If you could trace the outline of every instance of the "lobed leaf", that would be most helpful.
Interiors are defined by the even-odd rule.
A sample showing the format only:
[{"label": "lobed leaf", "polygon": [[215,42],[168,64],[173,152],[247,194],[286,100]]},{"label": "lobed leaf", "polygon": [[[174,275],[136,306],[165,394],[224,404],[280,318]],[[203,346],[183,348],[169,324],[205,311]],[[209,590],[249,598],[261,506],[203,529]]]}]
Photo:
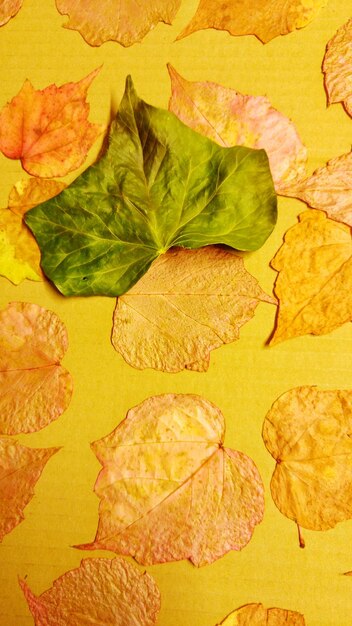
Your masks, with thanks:
[{"label": "lobed leaf", "polygon": [[328,104],[342,102],[348,114],[352,116],[352,18],[340,28],[329,42],[327,46],[323,62],[323,69],[325,81],[325,86],[328,97]]},{"label": "lobed leaf", "polygon": [[225,343],[229,343],[238,339],[240,327],[252,318],[256,307],[260,301],[271,303],[276,302],[264,293],[255,279],[246,271],[242,258],[230,251],[209,246],[198,250],[174,249],[156,260],[148,271],[129,292],[118,298],[113,320],[112,342],[114,347],[130,365],[139,369],[150,367],[163,371],[176,372],[185,368],[198,371],[207,371],[209,364],[210,351]]},{"label": "lobed leaf", "polygon": [[8,435],[27,432],[33,432],[41,429],[60,416],[68,406],[72,393],[72,380],[70,374],[59,364],[68,347],[67,331],[64,325],[55,314],[35,304],[14,302],[0,313],[0,432]]},{"label": "lobed leaf", "polygon": [[89,624],[103,626],[155,626],[160,608],[160,593],[152,577],[148,574],[139,570],[136,566],[120,558],[108,559],[82,559],[80,566],[66,573],[55,581],[52,588],[46,591],[39,596],[34,595],[24,580],[20,580],[20,584],[35,622],[35,626],[82,626]]},{"label": "lobed leaf", "polygon": [[188,559],[198,566],[213,562],[231,550],[241,550],[250,540],[255,527],[262,519],[264,509],[263,486],[258,472],[252,460],[242,453],[223,447],[224,421],[222,414],[214,405],[198,396],[167,394],[150,398],[128,412],[126,419],[108,436],[91,445],[103,467],[96,482],[95,491],[100,499],[99,523],[95,541],[78,547],[86,549],[109,549],[118,553],[132,556],[140,563],[149,564]]},{"label": "lobed leaf", "polygon": [[64,295],[120,295],[126,292],[147,270],[155,259],[173,246],[196,248],[215,243],[221,243],[243,250],[255,250],[263,244],[273,229],[276,219],[276,200],[266,152],[242,147],[223,148],[185,126],[171,113],[148,105],[136,96],[131,80],[127,79],[126,90],[116,120],[112,123],[108,151],[97,163],[89,168],[59,195],[27,212],[26,222],[34,233],[42,253],[42,269]]},{"label": "lobed leaf", "polygon": [[34,488],[47,462],[53,454],[57,452],[60,448],[36,449],[28,448],[6,437],[0,437],[0,542],[7,533],[9,533],[24,519],[23,510],[31,500],[34,494]]},{"label": "lobed leaf", "polygon": [[352,391],[346,390],[323,391],[313,387],[305,386],[292,389],[278,398],[265,418],[263,429],[263,437],[266,447],[277,463],[271,482],[271,491],[275,504],[284,515],[303,527],[312,530],[326,530],[333,527],[339,522],[352,518],[352,504],[350,495],[352,486]]}]

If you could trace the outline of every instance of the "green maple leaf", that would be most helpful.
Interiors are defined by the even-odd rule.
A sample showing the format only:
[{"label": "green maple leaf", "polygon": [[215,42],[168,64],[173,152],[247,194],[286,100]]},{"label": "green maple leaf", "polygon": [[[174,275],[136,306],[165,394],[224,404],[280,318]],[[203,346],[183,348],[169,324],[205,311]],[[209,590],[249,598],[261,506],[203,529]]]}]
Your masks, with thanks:
[{"label": "green maple leaf", "polygon": [[256,250],[263,244],[273,229],[277,214],[275,191],[265,151],[241,147],[223,148],[187,127],[170,112],[150,106],[138,97],[128,76],[124,96],[110,132],[108,149],[102,158],[91,166],[60,194],[29,211],[25,218],[41,249],[43,270],[64,295],[122,295],[147,271],[153,260],[172,246],[196,248],[212,244],[225,244],[239,250]]}]

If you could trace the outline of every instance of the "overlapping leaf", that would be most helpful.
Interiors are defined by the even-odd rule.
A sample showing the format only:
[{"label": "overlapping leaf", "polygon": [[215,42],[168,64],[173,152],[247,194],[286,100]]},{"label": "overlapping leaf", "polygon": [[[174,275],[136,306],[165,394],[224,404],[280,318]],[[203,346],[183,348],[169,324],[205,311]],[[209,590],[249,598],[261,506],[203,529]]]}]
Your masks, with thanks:
[{"label": "overlapping leaf", "polygon": [[261,603],[251,603],[243,606],[233,612],[217,626],[305,626],[305,620],[303,615],[294,611],[278,608],[272,608],[266,609]]},{"label": "overlapping leaf", "polygon": [[67,331],[64,325],[55,314],[35,304],[27,303],[12,303],[0,313],[0,433],[12,434],[37,431],[59,417],[69,404],[72,392],[72,384],[71,375],[59,364],[68,347]]},{"label": "overlapping leaf", "polygon": [[225,343],[229,343],[239,338],[239,328],[254,316],[254,310],[260,301],[274,303],[273,299],[264,293],[254,278],[246,271],[242,258],[230,251],[209,246],[195,251],[178,249],[170,251],[156,260],[145,276],[126,294],[118,299],[114,317],[112,344],[131,366],[141,369],[149,367],[174,373],[185,368],[204,372],[208,368],[210,351]]},{"label": "overlapping leaf", "polygon": [[264,506],[262,482],[253,461],[242,453],[223,447],[224,421],[222,414],[214,405],[198,396],[167,394],[150,398],[130,411],[125,419],[111,434],[91,446],[103,466],[94,489],[101,500],[99,525],[94,543],[79,547],[89,549],[109,549],[121,554],[132,555],[139,563],[148,564],[187,559],[199,566],[212,562],[230,550],[240,550],[248,543],[256,525],[262,520]]},{"label": "overlapping leaf", "polygon": [[160,593],[152,577],[145,572],[141,571],[134,565],[120,558],[108,559],[83,559],[79,567],[67,572],[55,581],[52,588],[46,591],[39,596],[34,595],[25,581],[21,579],[20,584],[35,622],[35,626],[76,626],[86,624],[96,624],[100,626],[155,626],[160,608]]},{"label": "overlapping leaf", "polygon": [[300,222],[286,233],[284,243],[272,261],[272,267],[279,272],[275,285],[275,293],[279,301],[279,306],[275,331],[270,344],[274,344],[289,338],[311,333],[317,335],[328,333],[347,321],[352,320],[352,244],[350,228],[336,221],[328,219],[322,211],[310,210],[300,215]]},{"label": "overlapping leaf", "polygon": [[6,24],[10,19],[16,15],[22,6],[23,0],[1,0],[0,9],[0,26]]},{"label": "overlapping leaf", "polygon": [[327,0],[312,0],[308,2],[304,0],[236,0],[200,0],[196,14],[178,38],[181,38],[201,29],[213,28],[227,31],[233,35],[256,35],[264,44],[275,37],[287,34],[308,24],[315,18],[320,9],[327,4]]},{"label": "overlapping leaf", "polygon": [[287,194],[287,189],[297,181],[305,177],[306,173],[307,150],[300,140],[293,122],[271,106],[267,97],[242,95],[234,90],[211,82],[191,82],[184,79],[169,64],[172,92],[169,107],[185,124],[223,146],[241,145],[258,149],[265,149],[268,155],[271,170],[277,193]]},{"label": "overlapping leaf", "polygon": [[329,104],[338,102],[342,102],[348,114],[352,116],[352,17],[347,23],[342,26],[328,43],[323,63],[323,69],[325,76],[325,87],[327,92]]},{"label": "overlapping leaf", "polygon": [[263,437],[266,447],[277,462],[271,483],[271,491],[275,504],[283,514],[303,527],[314,530],[325,530],[333,527],[339,522],[352,518],[352,502],[350,497],[352,486],[352,391],[323,391],[316,388],[307,386],[292,389],[281,396],[273,405],[265,419],[263,430]]},{"label": "overlapping leaf", "polygon": [[22,217],[33,206],[50,198],[58,193],[66,186],[58,181],[32,178],[25,181],[21,181],[11,190],[7,209],[0,209],[0,273],[14,283],[18,284],[26,278],[33,280],[41,280],[43,275],[40,266],[40,251],[36,241],[29,229],[24,223]]},{"label": "overlapping leaf", "polygon": [[0,540],[22,521],[24,519],[23,510],[33,497],[35,486],[49,458],[58,451],[58,448],[40,449],[34,449],[25,447],[14,441],[6,437],[0,437]]},{"label": "overlapping leaf", "polygon": [[34,233],[42,253],[42,269],[64,295],[122,295],[147,271],[153,260],[173,246],[196,248],[215,243],[221,243],[243,250],[254,250],[262,245],[273,229],[276,219],[276,200],[266,152],[242,147],[223,148],[185,126],[172,113],[149,106],[136,96],[131,80],[127,79],[126,90],[117,117],[112,126],[108,150],[98,163],[90,167],[59,195],[26,213],[26,222]]},{"label": "overlapping leaf", "polygon": [[96,70],[77,83],[68,83],[60,87],[51,85],[43,90],[35,90],[27,79],[20,91],[0,112],[0,149],[5,156],[14,159],[21,159],[22,166],[29,173],[35,176],[48,177],[63,176],[80,166],[84,161],[89,149],[102,131],[102,127],[88,122],[89,106],[86,100],[87,91],[99,70]]},{"label": "overlapping leaf", "polygon": [[65,24],[66,28],[77,30],[90,45],[99,46],[107,41],[115,41],[127,47],[142,40],[146,34],[160,22],[171,24],[181,4],[181,0],[144,0],[140,2],[133,0],[111,0],[102,4],[99,0],[56,0],[56,5],[59,13],[69,15],[69,21]]},{"label": "overlapping leaf", "polygon": [[314,172],[312,176],[298,183],[290,188],[289,194],[306,202],[311,207],[325,211],[329,217],[335,220],[340,221],[352,227],[352,152],[349,153],[333,159],[328,162],[326,166],[318,169]]}]

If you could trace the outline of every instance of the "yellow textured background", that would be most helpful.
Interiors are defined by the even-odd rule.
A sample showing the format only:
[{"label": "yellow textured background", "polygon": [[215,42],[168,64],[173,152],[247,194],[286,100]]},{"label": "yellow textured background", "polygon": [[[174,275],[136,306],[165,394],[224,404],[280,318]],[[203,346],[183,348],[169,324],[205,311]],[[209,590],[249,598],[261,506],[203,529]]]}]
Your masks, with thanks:
[{"label": "yellow textured background", "polygon": [[[63,298],[49,284],[26,282],[17,287],[0,277],[0,308],[15,300],[31,301],[54,310],[67,325],[71,345],[63,363],[74,376],[74,397],[65,415],[39,433],[16,437],[27,446],[62,446],[62,450],[50,460],[36,488],[36,495],[25,511],[25,521],[5,537],[0,547],[0,626],[31,626],[33,622],[17,584],[17,576],[25,577],[37,595],[51,586],[54,579],[79,564],[82,557],[94,555],[69,547],[92,540],[98,523],[98,501],[92,489],[100,467],[88,444],[110,432],[125,415],[128,409],[149,396],[166,392],[197,393],[214,402],[224,412],[227,428],[225,443],[252,456],[262,474],[266,491],[266,510],[263,523],[256,529],[252,540],[241,553],[231,552],[210,566],[197,569],[185,561],[146,568],[160,587],[162,598],[159,626],[213,626],[238,606],[254,601],[303,612],[308,626],[347,626],[352,623],[352,579],[341,574],[352,569],[352,520],[326,532],[304,531],[306,549],[299,549],[295,525],[279,513],[271,499],[269,487],[274,462],[262,444],[261,427],[267,410],[281,393],[302,383],[328,388],[351,388],[352,354],[352,327],[348,324],[327,336],[296,338],[271,349],[263,346],[274,325],[274,307],[261,303],[254,319],[242,329],[240,341],[212,352],[210,369],[206,374],[193,373],[167,374],[131,369],[113,349],[109,341],[114,300],[107,298]],[[111,41],[98,48],[89,47],[77,32],[61,28],[65,20],[56,10],[54,0],[26,0],[17,16],[0,29],[0,108],[17,93],[27,77],[36,88],[77,80],[102,64],[102,70],[90,89],[91,121],[107,123],[111,110],[116,110],[124,88],[125,75],[131,74],[139,95],[156,106],[167,107],[170,89],[166,63],[170,61],[181,75],[191,80],[212,80],[251,95],[267,95],[273,106],[292,119],[309,151],[310,171],[332,158],[351,150],[352,122],[339,104],[326,109],[321,65],[327,41],[351,15],[351,0],[331,0],[310,26],[263,46],[255,37],[231,37],[225,32],[201,31],[179,42],[173,41],[197,9],[198,0],[184,0],[173,26],[158,25],[141,43],[126,49]],[[246,267],[259,279],[261,286],[270,293],[276,273],[267,265],[281,243],[285,230],[296,222],[296,215],[306,207],[298,201],[279,198],[279,221],[274,233],[261,250],[247,257]],[[5,206],[11,186],[25,176],[19,162],[8,160],[0,154],[0,206]],[[99,150],[98,142],[88,157],[92,162]]]}]

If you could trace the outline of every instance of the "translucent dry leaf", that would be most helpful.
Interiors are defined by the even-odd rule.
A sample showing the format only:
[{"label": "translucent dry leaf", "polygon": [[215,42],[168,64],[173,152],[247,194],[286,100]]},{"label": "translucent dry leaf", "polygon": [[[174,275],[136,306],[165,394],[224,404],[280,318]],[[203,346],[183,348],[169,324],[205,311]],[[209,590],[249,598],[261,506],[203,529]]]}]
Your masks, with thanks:
[{"label": "translucent dry leaf", "polygon": [[105,558],[82,560],[80,566],[64,574],[54,582],[53,587],[38,596],[34,595],[25,581],[20,580],[20,584],[35,622],[35,626],[81,626],[91,624],[102,626],[155,626],[160,608],[160,593],[152,577],[148,574],[140,570],[134,565],[120,558],[109,559]]},{"label": "translucent dry leaf", "polygon": [[22,521],[24,518],[23,511],[34,495],[34,488],[49,458],[59,450],[59,448],[40,449],[28,448],[7,437],[0,437],[0,540]]},{"label": "translucent dry leaf", "polygon": [[87,91],[99,70],[99,68],[77,83],[67,83],[60,87],[53,84],[42,90],[35,90],[27,79],[19,93],[0,112],[0,149],[4,155],[12,159],[21,159],[22,166],[29,174],[47,178],[64,175],[80,166],[84,161],[90,148],[104,128],[88,121],[89,105],[86,101]]},{"label": "translucent dry leaf", "polygon": [[266,447],[277,463],[271,482],[271,491],[275,504],[284,515],[303,527],[313,530],[326,530],[333,527],[339,522],[352,518],[352,502],[350,497],[352,486],[352,390],[323,391],[313,387],[305,386],[292,389],[278,398],[266,416],[263,429],[263,437]]},{"label": "translucent dry leaf", "polygon": [[243,95],[232,89],[210,82],[190,82],[181,77],[173,67],[168,65],[171,80],[172,94],[169,104],[169,109],[188,126],[223,146],[240,145],[257,149],[264,149],[268,155],[271,171],[277,192],[286,195],[291,185],[306,176],[307,150],[301,141],[292,121],[271,106],[267,97]]},{"label": "translucent dry leaf", "polygon": [[234,611],[223,620],[218,626],[305,626],[305,620],[303,615],[295,611],[278,608],[270,608],[266,609],[261,603],[251,603],[243,606]]},{"label": "translucent dry leaf", "polygon": [[69,21],[64,25],[67,28],[79,31],[88,44],[95,46],[99,46],[107,41],[115,41],[127,47],[142,40],[146,34],[160,22],[171,24],[181,4],[181,0],[132,0],[108,0],[103,3],[98,0],[56,0],[56,5],[59,13],[69,15]]},{"label": "translucent dry leaf", "polygon": [[0,26],[6,24],[10,19],[16,15],[22,6],[23,0],[1,0],[0,5]]},{"label": "translucent dry leaf", "polygon": [[227,31],[232,35],[255,35],[265,44],[275,37],[287,34],[308,24],[315,18],[319,10],[327,4],[327,0],[235,0],[200,0],[196,15],[177,38],[181,38],[201,29],[213,28]]},{"label": "translucent dry leaf", "polygon": [[342,102],[348,114],[352,116],[352,17],[347,23],[342,26],[328,43],[323,63],[323,71],[325,75],[325,87],[327,92],[329,104],[338,102]]},{"label": "translucent dry leaf", "polygon": [[300,199],[307,203],[311,207],[325,211],[330,218],[352,226],[352,152],[333,159],[328,162],[326,166],[316,170],[311,177],[307,178],[290,188],[289,195]]},{"label": "translucent dry leaf", "polygon": [[112,342],[115,348],[131,366],[141,369],[151,367],[162,371],[175,372],[185,369],[207,371],[209,364],[210,350],[239,339],[239,328],[252,318],[256,307],[260,301],[274,303],[274,299],[264,293],[256,280],[246,271],[242,258],[230,251],[209,246],[198,250],[173,249],[155,261],[150,269],[129,292],[118,298],[113,320]]},{"label": "translucent dry leaf", "polygon": [[95,542],[78,547],[89,549],[109,549],[118,553],[132,556],[140,563],[149,564],[188,559],[198,566],[213,562],[231,550],[240,550],[249,542],[256,524],[261,521],[264,509],[263,486],[257,469],[252,460],[242,453],[223,447],[224,419],[219,409],[199,396],[167,394],[150,398],[128,412],[126,419],[108,436],[91,445],[103,467],[96,482],[95,491],[100,499],[99,523]]},{"label": "translucent dry leaf", "polygon": [[37,242],[29,229],[23,221],[22,216],[31,208],[39,203],[52,198],[66,186],[58,181],[32,178],[21,181],[14,186],[9,194],[8,209],[0,209],[0,274],[4,276],[17,285],[25,279],[41,280],[43,276],[40,266],[40,252]]},{"label": "translucent dry leaf", "polygon": [[350,228],[343,224],[327,218],[323,211],[309,210],[299,216],[300,222],[287,231],[283,244],[271,263],[272,267],[279,272],[274,290],[279,302],[275,333],[271,341],[272,345],[289,338],[311,333],[315,335],[327,334],[347,321],[352,320],[352,244]]},{"label": "translucent dry leaf", "polygon": [[70,374],[59,364],[68,347],[67,330],[56,314],[35,304],[14,302],[0,313],[0,433],[12,434],[37,431],[59,417],[67,407],[70,401],[72,392],[72,380]]}]

